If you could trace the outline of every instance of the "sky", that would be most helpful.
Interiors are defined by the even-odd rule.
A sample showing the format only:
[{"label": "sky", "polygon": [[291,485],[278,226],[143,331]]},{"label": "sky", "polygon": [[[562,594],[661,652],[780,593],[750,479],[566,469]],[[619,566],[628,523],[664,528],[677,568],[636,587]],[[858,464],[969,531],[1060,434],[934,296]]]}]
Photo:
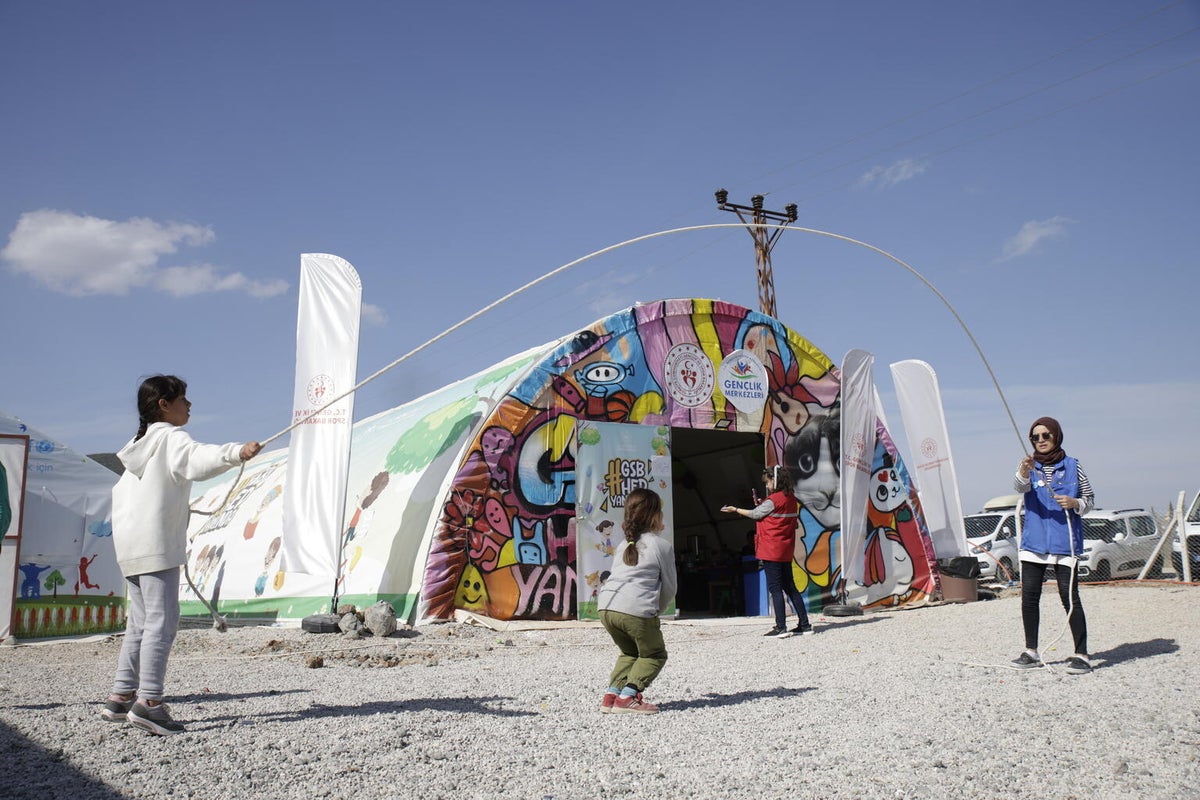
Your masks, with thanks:
[{"label": "sky", "polygon": [[[518,287],[592,252],[663,230],[738,222],[715,205],[715,189],[744,206],[761,193],[769,210],[797,203],[800,218],[772,250],[779,318],[838,363],[851,347],[875,354],[875,378],[894,437],[907,454],[888,364],[905,359],[927,360],[937,372],[965,512],[1009,491],[1030,422],[1045,414],[1061,420],[1066,451],[1084,463],[1102,508],[1165,507],[1200,488],[1200,224],[1200,2],[1114,0],[806,3],[606,2],[72,2],[0,1],[0,408],[83,453],[117,451],[136,431],[135,389],[144,376],[164,371],[185,377],[194,406],[189,431],[200,441],[266,440],[290,424],[300,253],[333,253],[353,263],[364,284],[358,375],[365,377]],[[737,226],[678,232],[615,249],[547,279],[395,367],[356,393],[356,420],[393,407],[634,304],[670,297],[714,297],[757,308],[753,240]],[[873,247],[917,271],[934,290]]]}]

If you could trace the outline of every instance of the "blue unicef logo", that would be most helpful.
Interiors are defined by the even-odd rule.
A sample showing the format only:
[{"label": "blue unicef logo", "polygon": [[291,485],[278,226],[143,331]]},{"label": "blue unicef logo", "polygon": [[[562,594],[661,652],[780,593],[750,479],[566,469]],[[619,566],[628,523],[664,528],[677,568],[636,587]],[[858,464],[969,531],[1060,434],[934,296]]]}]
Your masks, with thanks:
[{"label": "blue unicef logo", "polygon": [[55,447],[51,441],[45,440],[39,440],[34,443],[34,449],[40,453],[50,453],[54,451]]}]

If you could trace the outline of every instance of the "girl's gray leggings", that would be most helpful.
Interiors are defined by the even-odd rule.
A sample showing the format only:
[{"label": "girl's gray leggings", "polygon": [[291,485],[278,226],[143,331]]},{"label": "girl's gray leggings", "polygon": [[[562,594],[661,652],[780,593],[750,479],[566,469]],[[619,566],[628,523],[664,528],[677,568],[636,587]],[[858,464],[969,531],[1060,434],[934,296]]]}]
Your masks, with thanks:
[{"label": "girl's gray leggings", "polygon": [[179,598],[180,567],[162,571],[126,577],[129,603],[126,631],[118,660],[113,692],[122,695],[136,693],[141,700],[162,700],[169,653],[177,631],[180,613]]}]

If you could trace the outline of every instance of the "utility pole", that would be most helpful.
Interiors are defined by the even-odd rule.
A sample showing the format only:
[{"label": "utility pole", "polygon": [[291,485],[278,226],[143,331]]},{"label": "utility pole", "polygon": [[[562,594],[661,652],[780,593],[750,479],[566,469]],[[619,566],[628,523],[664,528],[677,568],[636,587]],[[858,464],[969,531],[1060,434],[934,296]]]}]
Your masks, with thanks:
[{"label": "utility pole", "polygon": [[754,240],[760,311],[771,317],[777,317],[771,253],[776,240],[782,232],[782,228],[770,229],[757,226],[773,222],[785,225],[797,221],[798,215],[797,204],[786,205],[783,213],[763,209],[764,195],[754,195],[751,199],[751,207],[728,203],[728,192],[722,188],[715,192],[719,210],[735,212]]}]

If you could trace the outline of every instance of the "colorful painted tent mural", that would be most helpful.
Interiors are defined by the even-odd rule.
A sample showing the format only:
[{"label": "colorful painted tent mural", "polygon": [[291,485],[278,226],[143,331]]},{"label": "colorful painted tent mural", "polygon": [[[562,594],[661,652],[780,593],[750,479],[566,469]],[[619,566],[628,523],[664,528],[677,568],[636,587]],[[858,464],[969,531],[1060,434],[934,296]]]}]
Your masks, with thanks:
[{"label": "colorful painted tent mural", "polygon": [[[740,575],[745,522],[714,511],[727,501],[749,504],[763,465],[786,464],[794,475],[803,528],[792,569],[812,611],[831,601],[841,575],[836,553],[839,530],[839,374],[829,357],[777,320],[733,304],[700,298],[644,303],[606,317],[571,336],[513,357],[492,369],[355,424],[338,593],[340,600],[366,606],[382,598],[394,603],[400,616],[419,621],[450,618],[458,608],[503,619],[566,619],[589,615],[594,592],[609,563],[624,493],[637,485],[648,485],[673,499],[671,527],[681,559],[680,611],[746,612],[729,576]],[[278,571],[279,514],[286,450],[259,457],[242,477],[221,514],[192,523],[190,565],[201,591],[217,594],[222,614],[293,619],[328,609],[333,590]],[[875,479],[864,576],[851,579],[850,597],[873,607],[921,602],[937,590],[936,568],[915,490],[891,439],[880,422],[874,455]],[[197,507],[214,508],[229,491],[230,481],[220,479],[198,488]],[[617,436],[613,426],[644,426],[645,437]]]},{"label": "colorful painted tent mural", "polygon": [[13,598],[11,634],[18,639],[110,632],[125,628],[125,582],[117,564],[111,538],[111,489],[118,479],[114,472],[13,416],[0,411],[0,434],[29,440],[23,495],[13,507],[22,513],[20,536],[10,529],[3,541],[3,564],[8,565],[10,556],[15,563],[15,574],[7,568],[0,572],[0,589]]}]

